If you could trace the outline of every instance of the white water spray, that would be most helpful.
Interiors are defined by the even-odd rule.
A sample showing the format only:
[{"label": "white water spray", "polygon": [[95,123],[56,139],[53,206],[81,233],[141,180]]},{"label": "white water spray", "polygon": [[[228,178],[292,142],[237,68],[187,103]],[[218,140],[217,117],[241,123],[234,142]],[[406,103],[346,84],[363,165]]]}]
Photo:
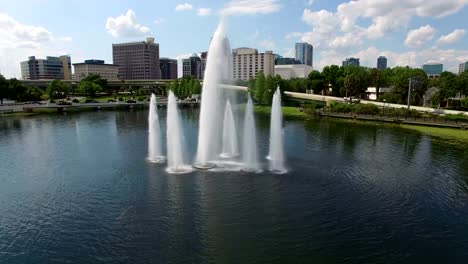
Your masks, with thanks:
[{"label": "white water spray", "polygon": [[218,110],[223,106],[220,103],[223,97],[223,89],[218,86],[224,78],[229,77],[230,53],[230,47],[224,32],[224,23],[222,19],[214,34],[210,44],[204,78],[201,99],[197,153],[194,167],[201,169],[208,169],[215,166],[210,162],[216,159],[221,151],[221,133],[222,117]]},{"label": "white water spray", "polygon": [[179,174],[182,173],[187,173],[191,171],[191,167],[185,163],[184,154],[185,154],[184,139],[181,127],[178,109],[177,106],[177,99],[173,92],[169,91],[167,114],[167,154],[168,166],[166,170],[169,173]]},{"label": "white water spray", "polygon": [[234,117],[229,99],[226,104],[224,115],[223,134],[223,145],[222,152],[220,157],[225,158],[231,158],[235,157],[239,155],[238,145],[237,132]]},{"label": "white water spray", "polygon": [[243,170],[248,171],[260,171],[260,166],[258,161],[257,146],[256,132],[254,116],[253,109],[253,103],[249,94],[248,96],[248,101],[246,106],[244,123],[243,140],[243,149],[242,155],[244,166]]},{"label": "white water spray", "polygon": [[270,138],[269,153],[268,157],[269,161],[269,168],[271,172],[278,173],[286,173],[286,170],[284,162],[284,155],[283,136],[282,117],[281,94],[279,86],[273,97],[270,126]]},{"label": "white water spray", "polygon": [[155,94],[152,94],[151,97],[149,109],[148,126],[149,124],[148,145],[148,154],[147,161],[155,163],[160,163],[164,162],[164,156],[162,155],[161,140],[161,134],[158,114],[157,111],[157,103]]}]

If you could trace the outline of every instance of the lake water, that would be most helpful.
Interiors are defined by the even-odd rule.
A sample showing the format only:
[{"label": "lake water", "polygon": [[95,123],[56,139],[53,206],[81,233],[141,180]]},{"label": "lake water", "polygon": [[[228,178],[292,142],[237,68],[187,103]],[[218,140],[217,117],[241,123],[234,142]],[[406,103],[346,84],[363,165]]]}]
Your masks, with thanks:
[{"label": "lake water", "polygon": [[[399,128],[325,120],[285,122],[285,148],[289,173],[281,175],[267,173],[253,174],[238,172],[195,172],[183,175],[168,175],[162,166],[147,163],[147,111],[130,112],[93,112],[76,114],[0,118],[0,263],[468,263],[468,147]],[[193,158],[196,148],[197,122],[198,113],[189,111],[181,111],[189,156]],[[257,117],[260,156],[267,156],[269,119]],[[161,111],[161,126],[165,129],[165,115]]]}]

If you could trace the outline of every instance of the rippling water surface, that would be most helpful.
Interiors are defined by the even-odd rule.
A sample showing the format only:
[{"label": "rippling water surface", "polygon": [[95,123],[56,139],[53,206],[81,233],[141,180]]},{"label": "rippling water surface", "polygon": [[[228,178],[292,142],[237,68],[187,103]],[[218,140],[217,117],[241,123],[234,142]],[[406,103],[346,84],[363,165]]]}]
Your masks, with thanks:
[{"label": "rippling water surface", "polygon": [[[287,163],[290,171],[284,175],[223,172],[196,172],[184,175],[168,175],[161,166],[146,163],[147,147],[147,112],[95,112],[61,116],[10,117],[0,119],[0,263],[468,263],[468,147],[450,143],[414,132],[397,128],[328,121],[285,121]],[[198,114],[184,110],[183,117],[189,158],[195,154]],[[260,156],[266,156],[268,144],[268,120],[257,117]],[[165,129],[165,117],[163,112],[161,128]]]}]

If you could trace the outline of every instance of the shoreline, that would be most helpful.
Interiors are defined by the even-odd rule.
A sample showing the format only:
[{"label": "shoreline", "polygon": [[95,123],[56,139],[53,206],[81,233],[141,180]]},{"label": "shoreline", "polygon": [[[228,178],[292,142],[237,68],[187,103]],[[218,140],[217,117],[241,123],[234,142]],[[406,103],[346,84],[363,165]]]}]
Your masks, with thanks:
[{"label": "shoreline", "polygon": [[[282,106],[284,120],[301,120],[305,121],[313,119],[319,120],[323,118],[328,119],[340,120],[344,122],[348,122],[364,124],[369,124],[383,126],[397,127],[419,132],[428,135],[433,136],[438,138],[456,140],[460,142],[468,142],[468,131],[460,128],[440,127],[424,124],[402,123],[386,121],[375,119],[354,118],[353,116],[346,116],[348,117],[329,115],[317,116],[305,113],[296,107],[290,106]],[[29,117],[38,115],[53,114],[57,114],[78,113],[82,112],[126,110],[126,111],[134,109],[137,110],[146,108],[143,106],[138,107],[127,107],[105,108],[97,109],[96,107],[82,108],[71,108],[61,113],[54,109],[39,109],[33,112],[21,112],[7,113],[0,115],[0,118],[7,117]],[[256,105],[254,108],[255,113],[261,115],[270,115],[271,111],[271,107],[269,106]]]}]

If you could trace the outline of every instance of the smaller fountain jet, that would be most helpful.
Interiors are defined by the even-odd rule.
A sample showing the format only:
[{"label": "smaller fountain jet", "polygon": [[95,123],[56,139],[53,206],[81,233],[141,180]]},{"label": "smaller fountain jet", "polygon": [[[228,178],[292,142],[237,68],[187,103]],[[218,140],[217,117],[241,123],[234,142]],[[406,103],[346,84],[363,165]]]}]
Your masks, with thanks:
[{"label": "smaller fountain jet", "polygon": [[179,114],[177,106],[177,99],[173,92],[169,91],[167,114],[167,154],[168,166],[166,170],[168,173],[177,174],[188,173],[192,171],[192,167],[186,164],[184,156],[185,152],[184,143],[183,144],[184,138],[181,129]]},{"label": "smaller fountain jet", "polygon": [[239,155],[238,145],[237,132],[234,118],[231,106],[229,99],[226,104],[224,115],[223,134],[223,139],[222,152],[220,155],[221,158],[229,159],[235,157]]},{"label": "smaller fountain jet", "polygon": [[243,137],[243,148],[242,150],[243,166],[242,170],[250,172],[256,172],[260,171],[260,166],[258,160],[255,123],[253,109],[253,103],[250,94],[248,96],[248,100],[245,112],[244,126]]},{"label": "smaller fountain jet", "polygon": [[267,159],[269,159],[269,170],[274,173],[282,174],[287,172],[284,162],[284,153],[283,138],[282,117],[281,94],[279,86],[273,97],[270,126],[270,138],[269,153]]},{"label": "smaller fountain jet", "polygon": [[148,145],[148,154],[147,161],[154,163],[162,163],[165,161],[165,157],[162,155],[161,142],[161,134],[158,114],[157,109],[157,103],[155,94],[152,94],[151,97],[149,109],[148,126],[149,124]]}]

